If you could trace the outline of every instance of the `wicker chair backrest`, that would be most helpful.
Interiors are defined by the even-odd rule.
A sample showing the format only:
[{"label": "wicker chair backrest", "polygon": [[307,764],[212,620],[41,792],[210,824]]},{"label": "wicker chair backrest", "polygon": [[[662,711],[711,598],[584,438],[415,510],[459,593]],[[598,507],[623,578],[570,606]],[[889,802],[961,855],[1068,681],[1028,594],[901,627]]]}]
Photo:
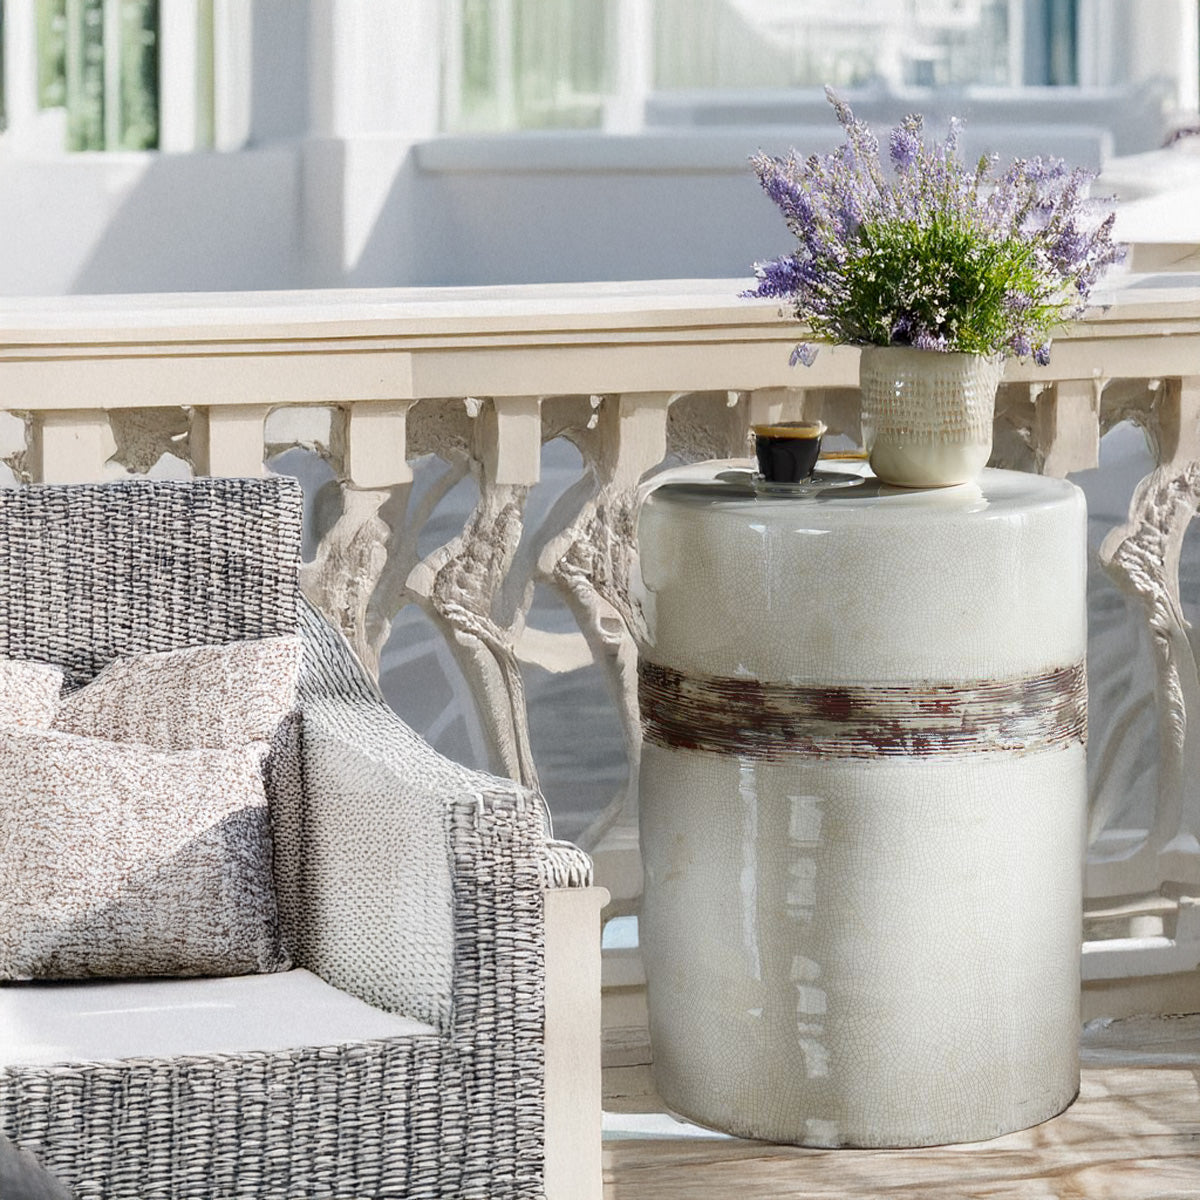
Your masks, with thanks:
[{"label": "wicker chair backrest", "polygon": [[84,684],[112,659],[129,654],[263,637],[296,632],[302,509],[301,489],[293,479],[273,477],[260,479],[133,480],[91,485],[38,485],[0,489],[0,657],[53,662],[64,669],[68,689]]}]

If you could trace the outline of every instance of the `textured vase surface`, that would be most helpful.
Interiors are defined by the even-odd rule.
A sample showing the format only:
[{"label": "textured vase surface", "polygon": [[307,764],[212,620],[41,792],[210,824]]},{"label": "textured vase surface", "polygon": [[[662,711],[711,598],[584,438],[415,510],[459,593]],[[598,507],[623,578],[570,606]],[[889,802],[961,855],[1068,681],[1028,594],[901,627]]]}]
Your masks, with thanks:
[{"label": "textured vase surface", "polygon": [[708,480],[666,482],[649,496],[640,515],[638,588],[646,625],[639,666],[643,738],[640,784],[644,891],[641,926],[656,1088],[672,1111],[738,1136],[817,1146],[914,1146],[987,1139],[1060,1113],[1077,1094],[1085,770],[1086,537],[1083,495],[1067,481],[986,469],[975,486],[917,491],[864,482],[794,498],[764,497],[711,471]]},{"label": "textured vase surface", "polygon": [[864,442],[869,453],[871,468],[879,479],[890,484],[913,487],[946,486],[976,480],[991,455],[995,395],[1004,367],[1002,358],[960,353],[944,353],[899,346],[867,346],[862,349],[860,363],[861,408]]}]

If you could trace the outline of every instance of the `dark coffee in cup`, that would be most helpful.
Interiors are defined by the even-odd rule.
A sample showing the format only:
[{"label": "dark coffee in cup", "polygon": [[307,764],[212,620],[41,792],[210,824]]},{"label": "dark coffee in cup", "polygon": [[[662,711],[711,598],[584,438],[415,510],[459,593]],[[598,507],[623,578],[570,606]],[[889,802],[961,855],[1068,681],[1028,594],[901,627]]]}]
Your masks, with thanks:
[{"label": "dark coffee in cup", "polygon": [[811,477],[820,452],[821,440],[826,428],[822,422],[787,422],[754,426],[755,446],[760,473],[765,481],[775,483],[799,483]]}]

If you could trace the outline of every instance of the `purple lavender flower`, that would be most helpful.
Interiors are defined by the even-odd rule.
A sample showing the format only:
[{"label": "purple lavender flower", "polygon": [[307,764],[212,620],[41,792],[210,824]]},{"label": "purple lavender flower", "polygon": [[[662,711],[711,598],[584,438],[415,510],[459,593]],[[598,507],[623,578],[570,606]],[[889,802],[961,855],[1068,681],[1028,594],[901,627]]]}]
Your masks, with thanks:
[{"label": "purple lavender flower", "polygon": [[840,98],[833,88],[827,85],[825,89],[825,96],[833,107],[838,121],[846,131],[848,138],[848,145],[870,156],[878,156],[878,142],[867,124],[856,119],[849,105]]},{"label": "purple lavender flower", "polygon": [[963,123],[959,117],[951,117],[948,126],[947,135],[942,148],[942,158],[949,160],[954,158],[957,154],[959,140]]},{"label": "purple lavender flower", "polygon": [[800,279],[800,266],[795,255],[789,255],[764,263],[755,263],[754,270],[758,283],[755,288],[741,293],[742,297],[769,298],[788,298],[795,293]]},{"label": "purple lavender flower", "polygon": [[950,349],[947,337],[943,334],[935,333],[922,327],[912,339],[910,344],[916,349],[939,351],[943,352]]},{"label": "purple lavender flower", "polygon": [[1062,224],[1049,248],[1050,255],[1062,274],[1066,275],[1078,272],[1086,263],[1090,249],[1090,239],[1086,233],[1078,228],[1073,221],[1068,220]]},{"label": "purple lavender flower", "polygon": [[824,95],[833,108],[836,118],[843,127],[848,130],[855,124],[855,118],[850,107],[838,94],[832,86],[826,85],[824,89]]},{"label": "purple lavender flower", "polygon": [[[782,213],[797,243],[794,252],[755,266],[756,285],[747,295],[784,300],[818,338],[851,344],[903,344],[931,350],[1013,354],[1043,362],[1049,354],[1049,330],[1081,311],[1101,273],[1123,257],[1123,249],[1112,241],[1113,215],[1087,196],[1092,174],[1067,168],[1060,158],[1017,160],[997,176],[995,156],[984,156],[969,170],[957,154],[961,122],[952,120],[943,143],[925,143],[921,116],[911,115],[889,134],[890,173],[884,173],[875,136],[834,91],[826,90],[846,139],[834,152],[807,158],[755,155],[752,162],[764,189]],[[816,350],[805,342],[794,351],[793,362],[811,362]]]},{"label": "purple lavender flower", "polygon": [[918,116],[909,116],[902,124],[893,129],[890,136],[890,157],[897,172],[902,173],[908,170],[917,162],[921,147],[920,132],[922,119]]}]

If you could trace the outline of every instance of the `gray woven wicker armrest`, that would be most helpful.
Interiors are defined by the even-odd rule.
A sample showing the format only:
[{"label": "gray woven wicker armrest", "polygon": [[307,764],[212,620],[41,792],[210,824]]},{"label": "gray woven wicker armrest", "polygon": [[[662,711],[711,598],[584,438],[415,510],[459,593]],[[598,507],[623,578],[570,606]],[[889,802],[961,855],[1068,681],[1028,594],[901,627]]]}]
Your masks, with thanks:
[{"label": "gray woven wicker armrest", "polygon": [[[455,955],[455,869],[462,858],[472,876],[485,868],[468,861],[485,850],[484,841],[476,841],[484,794],[472,774],[447,763],[422,743],[408,740],[406,727],[386,708],[337,697],[309,699],[303,706],[301,728],[304,801],[298,878],[293,881],[277,870],[280,904],[287,940],[297,961],[337,986],[371,1003],[445,1028],[449,1019]],[[277,855],[290,835],[276,823]],[[535,862],[533,846],[525,852]]]},{"label": "gray woven wicker armrest", "polygon": [[340,635],[306,605],[301,614],[307,652],[301,691],[302,830],[276,822],[277,856],[284,866],[277,873],[285,930],[298,962],[368,1002],[447,1029],[452,1018],[457,1029],[479,982],[479,946],[494,947],[512,939],[523,952],[506,960],[506,970],[522,963],[540,1015],[542,887],[590,884],[591,860],[571,844],[546,840],[542,801],[512,782],[467,769],[442,757],[390,711]]}]

